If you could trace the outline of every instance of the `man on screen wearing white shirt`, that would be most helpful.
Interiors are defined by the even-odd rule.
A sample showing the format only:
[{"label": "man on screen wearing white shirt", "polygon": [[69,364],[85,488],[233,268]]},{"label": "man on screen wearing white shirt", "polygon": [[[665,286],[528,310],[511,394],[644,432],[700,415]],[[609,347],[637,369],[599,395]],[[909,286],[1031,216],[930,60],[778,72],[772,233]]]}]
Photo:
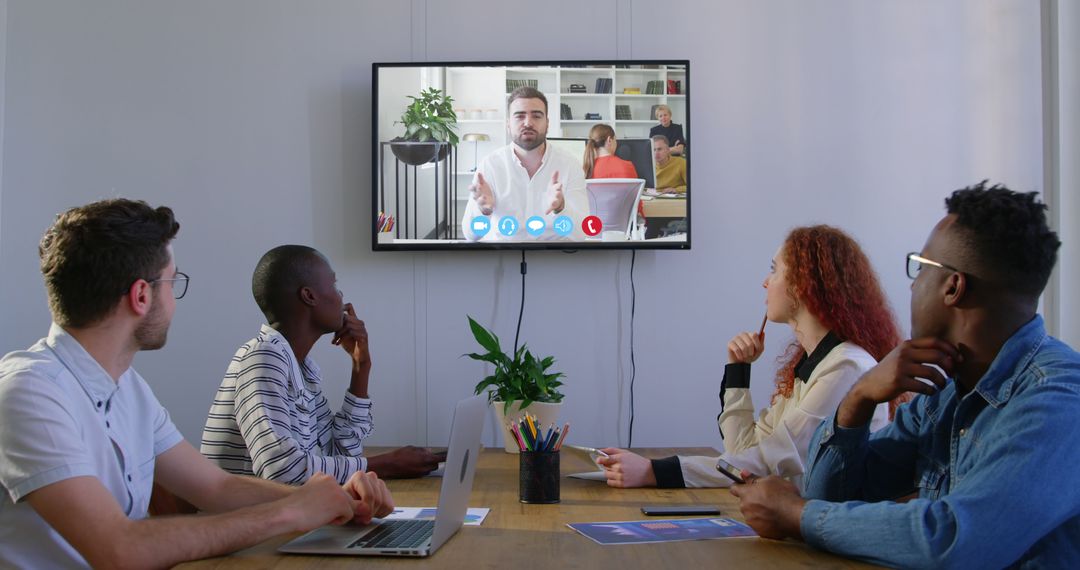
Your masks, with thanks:
[{"label": "man on screen wearing white shirt", "polygon": [[[471,193],[462,221],[463,234],[471,241],[514,241],[556,239],[584,239],[581,223],[589,213],[589,206],[581,160],[548,144],[546,139],[549,125],[547,100],[543,93],[533,87],[519,87],[509,95],[507,125],[513,142],[486,157],[478,168],[476,176],[469,188]],[[530,226],[529,219],[541,218],[543,226],[534,223]],[[570,227],[564,227],[565,220],[558,221],[564,216],[570,221]]]},{"label": "man on screen wearing white shirt", "polygon": [[[357,473],[343,487],[327,474],[316,475],[300,488],[227,473],[212,464],[183,439],[145,381],[130,365],[137,351],[163,348],[177,300],[185,295],[189,278],[176,268],[170,243],[180,229],[169,207],[152,208],[143,202],[115,198],[76,208],[61,214],[40,242],[39,252],[53,320],[48,336],[26,350],[8,354],[0,362],[0,565],[4,568],[113,567],[164,567],[245,548],[274,536],[389,514],[394,507],[388,489],[373,473]],[[205,512],[202,516],[146,517],[154,483]]]}]

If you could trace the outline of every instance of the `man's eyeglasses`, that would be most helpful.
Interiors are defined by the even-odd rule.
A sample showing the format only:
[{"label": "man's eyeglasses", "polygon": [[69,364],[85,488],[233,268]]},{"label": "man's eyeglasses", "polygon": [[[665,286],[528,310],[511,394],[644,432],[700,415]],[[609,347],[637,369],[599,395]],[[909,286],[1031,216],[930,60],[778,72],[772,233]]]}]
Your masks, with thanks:
[{"label": "man's eyeglasses", "polygon": [[161,278],[149,280],[147,282],[152,284],[158,282],[173,282],[173,291],[175,300],[183,298],[187,291],[190,278],[187,274],[177,271],[174,278],[167,279]]},{"label": "man's eyeglasses", "polygon": [[959,273],[961,273],[960,270],[948,265],[931,260],[921,256],[914,252],[907,254],[906,270],[908,278],[915,279],[918,275],[924,265],[926,265],[940,268]]}]

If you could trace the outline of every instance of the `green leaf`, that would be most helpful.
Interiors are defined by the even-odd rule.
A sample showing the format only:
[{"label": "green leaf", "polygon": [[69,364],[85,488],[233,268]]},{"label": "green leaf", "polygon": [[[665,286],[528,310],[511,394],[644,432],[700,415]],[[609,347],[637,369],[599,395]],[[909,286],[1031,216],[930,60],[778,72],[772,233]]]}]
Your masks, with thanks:
[{"label": "green leaf", "polygon": [[471,316],[467,316],[471,330],[476,341],[484,348],[490,352],[501,352],[497,338],[495,337],[481,325],[474,320]]},{"label": "green leaf", "polygon": [[478,395],[490,386],[497,384],[496,377],[493,375],[489,375],[483,380],[477,384],[474,390],[474,394]]},{"label": "green leaf", "polygon": [[483,354],[473,353],[463,355],[475,360],[487,362],[498,366],[501,362],[502,355],[491,353]]}]

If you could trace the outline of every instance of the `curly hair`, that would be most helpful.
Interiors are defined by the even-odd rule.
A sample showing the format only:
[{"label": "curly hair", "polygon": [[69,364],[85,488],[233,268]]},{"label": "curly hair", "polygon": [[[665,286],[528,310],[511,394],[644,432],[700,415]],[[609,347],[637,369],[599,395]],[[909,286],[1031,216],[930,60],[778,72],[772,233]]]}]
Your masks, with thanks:
[{"label": "curly hair", "polygon": [[[842,340],[852,342],[865,350],[879,361],[900,343],[901,339],[896,320],[869,260],[856,241],[840,229],[825,225],[818,225],[793,229],[785,240],[781,255],[787,270],[788,294]],[[801,345],[794,341],[781,358],[782,364],[777,373],[777,386],[771,400],[790,397],[793,391],[796,365],[805,353]],[[890,421],[898,405],[909,400],[911,396],[907,393],[889,403]]]},{"label": "curly hair", "polygon": [[1001,283],[1012,292],[1037,297],[1044,289],[1054,266],[1061,243],[1056,233],[1049,229],[1046,217],[1046,205],[1036,200],[1037,192],[1021,193],[1015,192],[1001,185],[987,186],[987,180],[955,192],[945,200],[947,211],[957,217],[955,228],[964,246],[964,265],[977,275]]}]

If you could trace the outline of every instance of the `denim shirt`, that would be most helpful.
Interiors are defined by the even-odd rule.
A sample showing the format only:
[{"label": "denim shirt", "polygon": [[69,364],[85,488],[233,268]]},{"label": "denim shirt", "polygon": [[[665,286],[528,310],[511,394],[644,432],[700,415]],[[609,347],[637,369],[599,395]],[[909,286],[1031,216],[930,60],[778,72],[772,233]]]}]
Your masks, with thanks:
[{"label": "denim shirt", "polygon": [[[1036,316],[1005,343],[989,368],[970,393],[960,397],[952,380],[934,396],[920,395],[897,411],[894,423],[871,435],[866,428],[838,428],[835,417],[822,423],[811,442],[803,495],[807,500],[801,519],[801,531],[806,542],[821,549],[885,565],[905,567],[969,567],[1080,568],[1080,354],[1046,333],[1042,317]],[[918,497],[903,504],[892,501],[917,491]]]}]

